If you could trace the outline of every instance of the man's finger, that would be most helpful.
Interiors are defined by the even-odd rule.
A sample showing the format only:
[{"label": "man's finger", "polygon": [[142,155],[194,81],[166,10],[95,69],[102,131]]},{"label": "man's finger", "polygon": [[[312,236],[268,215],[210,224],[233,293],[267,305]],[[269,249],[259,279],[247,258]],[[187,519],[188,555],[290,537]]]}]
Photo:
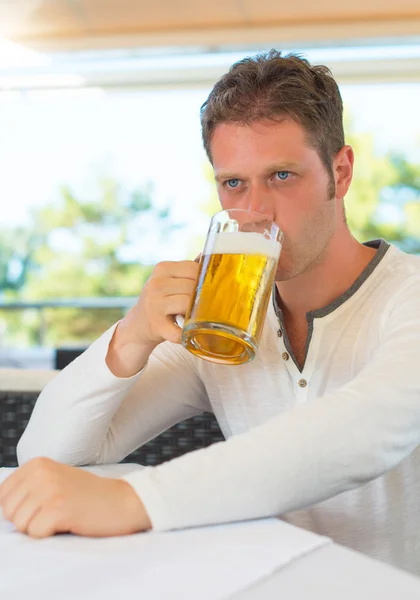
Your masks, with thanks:
[{"label": "man's finger", "polygon": [[177,261],[169,262],[171,261],[162,262],[158,263],[153,270],[152,277],[170,277],[186,279],[191,279],[195,280],[197,273],[197,267],[194,261],[189,260],[187,261]]},{"label": "man's finger", "polygon": [[35,513],[27,526],[27,530],[26,531],[31,537],[39,539],[48,537],[60,532],[65,532],[64,528],[60,526],[60,519],[58,516],[57,511],[53,509],[49,506],[45,506]]},{"label": "man's finger", "polygon": [[25,478],[25,474],[22,475],[21,471],[21,467],[7,477],[0,486],[0,506],[2,506],[4,500],[9,493]]},{"label": "man's finger", "polygon": [[38,498],[32,497],[34,496],[28,494],[17,507],[14,514],[12,519],[10,519],[13,523],[18,531],[22,533],[26,533],[29,525],[36,515],[43,507],[42,501]]},{"label": "man's finger", "polygon": [[22,502],[29,492],[29,488],[25,481],[21,481],[7,493],[2,500],[1,504],[4,516],[9,520],[12,521],[15,513],[18,507]]},{"label": "man's finger", "polygon": [[50,470],[55,463],[50,459],[39,457],[29,461],[22,466],[18,468],[10,475],[6,479],[0,486],[0,507],[2,504],[3,500],[10,492],[13,489],[23,481],[28,482],[34,477],[39,477],[40,473]]}]

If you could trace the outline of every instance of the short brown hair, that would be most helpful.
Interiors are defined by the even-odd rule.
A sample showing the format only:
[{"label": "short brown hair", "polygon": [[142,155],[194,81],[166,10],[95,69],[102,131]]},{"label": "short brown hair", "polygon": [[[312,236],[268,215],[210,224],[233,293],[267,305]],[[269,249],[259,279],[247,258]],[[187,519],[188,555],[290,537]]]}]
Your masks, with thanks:
[{"label": "short brown hair", "polygon": [[244,59],[234,64],[230,69],[215,85],[206,101],[201,108],[201,119],[203,143],[208,157],[212,161],[210,147],[212,136],[217,124],[229,122],[247,124],[257,120],[277,120],[280,116],[288,115],[302,126],[306,132],[309,144],[316,149],[330,176],[332,176],[332,160],[335,155],[344,145],[343,116],[343,106],[338,86],[329,69],[321,65],[312,66],[306,59],[294,54],[282,56],[280,51],[272,50],[266,53]]}]

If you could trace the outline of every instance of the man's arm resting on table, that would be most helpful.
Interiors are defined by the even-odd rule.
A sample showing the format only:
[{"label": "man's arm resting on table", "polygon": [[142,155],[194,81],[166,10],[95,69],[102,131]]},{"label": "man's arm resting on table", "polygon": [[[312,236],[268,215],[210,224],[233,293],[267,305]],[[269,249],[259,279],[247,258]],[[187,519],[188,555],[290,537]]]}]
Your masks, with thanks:
[{"label": "man's arm resting on table", "polygon": [[58,533],[70,532],[74,534],[92,537],[104,537],[129,534],[147,530],[151,528],[150,520],[143,504],[131,486],[123,480],[98,476],[76,468],[61,464],[46,458],[36,458],[11,474],[0,486],[0,507],[5,518],[13,522],[18,531],[28,534],[36,538],[42,538]]}]

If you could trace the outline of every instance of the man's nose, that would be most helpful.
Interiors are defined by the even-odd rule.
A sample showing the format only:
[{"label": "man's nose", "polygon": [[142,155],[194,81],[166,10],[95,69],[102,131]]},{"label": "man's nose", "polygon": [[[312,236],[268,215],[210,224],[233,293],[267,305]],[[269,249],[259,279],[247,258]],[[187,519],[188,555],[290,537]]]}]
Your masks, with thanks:
[{"label": "man's nose", "polygon": [[269,219],[274,220],[275,214],[275,209],[274,200],[272,197],[272,192],[262,185],[257,186],[251,186],[246,196],[247,206],[245,207],[249,210],[257,212],[264,215]]}]

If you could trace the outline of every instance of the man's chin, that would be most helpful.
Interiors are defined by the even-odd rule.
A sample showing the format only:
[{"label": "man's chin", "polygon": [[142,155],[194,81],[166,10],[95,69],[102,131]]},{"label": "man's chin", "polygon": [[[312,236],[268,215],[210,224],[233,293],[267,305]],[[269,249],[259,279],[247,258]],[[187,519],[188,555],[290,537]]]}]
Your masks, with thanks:
[{"label": "man's chin", "polygon": [[281,282],[288,281],[295,278],[298,275],[292,271],[287,269],[287,268],[282,267],[277,269],[275,276],[275,282]]},{"label": "man's chin", "polygon": [[297,273],[296,264],[293,258],[289,248],[283,246],[280,256],[275,275],[275,282],[287,281],[294,278]]},{"label": "man's chin", "polygon": [[292,265],[283,264],[279,264],[279,265],[276,271],[275,278],[275,282],[285,282],[294,279],[300,275],[305,271],[305,267],[300,269],[292,266]]}]

